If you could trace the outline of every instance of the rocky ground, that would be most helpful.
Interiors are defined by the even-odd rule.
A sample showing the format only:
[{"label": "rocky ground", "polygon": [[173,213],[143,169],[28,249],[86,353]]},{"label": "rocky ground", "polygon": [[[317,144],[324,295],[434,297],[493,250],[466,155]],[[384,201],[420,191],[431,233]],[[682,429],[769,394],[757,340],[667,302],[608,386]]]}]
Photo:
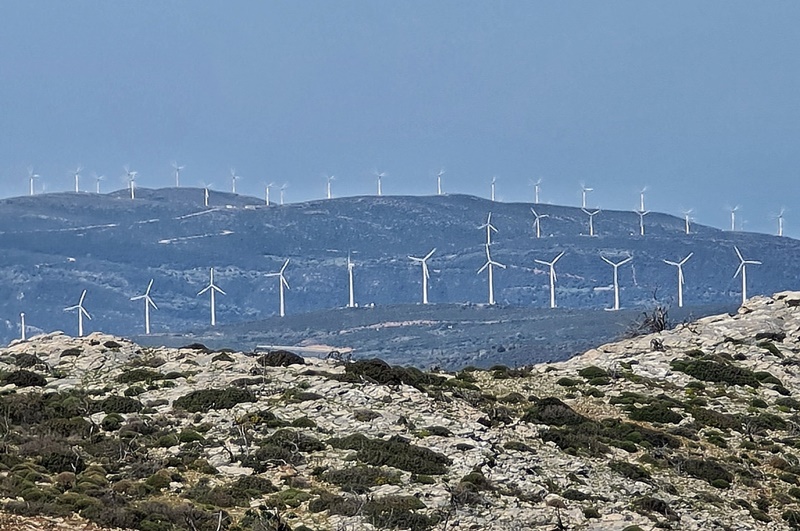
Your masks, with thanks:
[{"label": "rocky ground", "polygon": [[284,351],[263,355],[209,350],[195,344],[182,349],[144,348],[123,339],[97,334],[81,339],[54,334],[12,344],[0,354],[0,504],[0,529],[95,529],[89,525],[149,531],[281,530],[432,529],[735,530],[800,529],[800,375],[800,292],[750,299],[737,315],[709,317],[671,330],[610,344],[564,362],[514,369],[506,367],[435,374],[385,365],[380,361],[304,360]]}]

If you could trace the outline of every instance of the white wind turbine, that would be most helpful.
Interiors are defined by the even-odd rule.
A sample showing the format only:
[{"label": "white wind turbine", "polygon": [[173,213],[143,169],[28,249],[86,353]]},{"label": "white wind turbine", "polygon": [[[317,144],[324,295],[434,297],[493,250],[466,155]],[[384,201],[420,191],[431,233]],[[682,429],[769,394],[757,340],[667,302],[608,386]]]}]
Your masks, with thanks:
[{"label": "white wind turbine", "polygon": [[145,292],[143,295],[136,296],[131,298],[130,301],[141,300],[145,300],[145,331],[148,336],[150,333],[150,307],[152,306],[153,309],[158,310],[157,304],[155,304],[150,296],[150,292],[154,281],[154,279],[151,279]]},{"label": "white wind turbine", "polygon": [[351,259],[349,252],[348,254],[347,261],[347,265],[349,281],[349,297],[348,308],[355,308],[354,291],[354,274],[353,272],[354,268],[354,264]]},{"label": "white wind turbine", "polygon": [[589,233],[590,237],[595,236],[594,229],[593,219],[595,215],[599,214],[602,210],[598,209],[592,211],[582,208],[582,211],[589,216]]},{"label": "white wind turbine", "polygon": [[20,316],[20,339],[25,342],[27,338],[26,333],[25,313],[21,311]]},{"label": "white wind turbine", "polygon": [[647,191],[648,187],[646,186],[641,189],[639,193],[640,197],[640,202],[639,211],[644,213],[645,209],[645,192]]},{"label": "white wind turbine", "polygon": [[483,224],[478,227],[480,229],[486,229],[486,244],[487,246],[491,245],[491,235],[492,231],[496,233],[499,231],[491,224],[492,213],[490,212],[488,215],[486,223]]},{"label": "white wind turbine", "polygon": [[428,280],[430,277],[429,270],[427,265],[427,261],[435,252],[437,248],[433,248],[427,255],[422,258],[410,256],[408,256],[412,261],[420,263],[422,268],[422,304],[428,304]]},{"label": "white wind turbine", "polygon": [[495,202],[495,195],[496,183],[497,177],[493,175],[491,182],[491,201]]},{"label": "white wind turbine", "polygon": [[130,192],[131,200],[135,199],[135,179],[138,172],[130,170],[128,166],[125,166],[124,169],[126,173],[125,177],[127,178]]},{"label": "white wind turbine", "polygon": [[211,186],[214,186],[210,183],[206,184],[205,182],[202,183],[204,198],[204,206],[207,207],[209,206],[210,194],[210,190]]},{"label": "white wind turbine", "polygon": [[613,310],[616,311],[620,309],[619,298],[618,268],[622,265],[632,260],[632,256],[630,256],[621,261],[617,263],[612,262],[607,258],[601,255],[601,259],[613,267],[613,275],[614,297],[614,305]]},{"label": "white wind turbine", "polygon": [[730,230],[735,232],[736,228],[735,219],[735,214],[738,209],[739,209],[739,205],[736,206],[731,208],[730,207],[730,212],[731,226]]},{"label": "white wind turbine", "polygon": [[28,172],[30,191],[30,195],[33,196],[34,194],[34,183],[35,179],[39,178],[40,176],[34,172],[34,170],[32,166],[28,168]]},{"label": "white wind turbine", "polygon": [[79,189],[79,181],[80,173],[83,169],[83,168],[80,164],[72,174],[74,176],[75,184],[75,191],[77,194],[80,190]]},{"label": "white wind turbine", "polygon": [[587,203],[586,201],[588,192],[594,191],[593,190],[593,188],[586,187],[585,184],[581,183],[581,195],[582,199],[581,202],[581,206],[582,210],[587,208]]},{"label": "white wind turbine", "polygon": [[530,180],[530,182],[534,189],[534,204],[539,204],[540,200],[539,201],[540,193],[540,187],[542,180],[543,179],[539,179],[536,181]]},{"label": "white wind turbine", "polygon": [[384,172],[380,172],[376,170],[374,173],[377,178],[377,195],[380,196],[382,195],[382,178],[388,175]]},{"label": "white wind turbine", "polygon": [[644,219],[644,215],[645,216],[651,212],[647,211],[641,210],[639,211],[635,211],[636,213],[639,217],[639,221],[640,235],[643,236],[645,235]]},{"label": "white wind turbine", "polygon": [[533,261],[540,264],[549,266],[550,274],[550,308],[556,308],[555,293],[555,283],[557,279],[555,269],[555,265],[558,260],[566,253],[563,250],[557,257],[550,262],[548,262],[536,259]]},{"label": "white wind turbine", "polygon": [[96,184],[96,193],[100,195],[100,185],[101,181],[105,179],[105,175],[102,175],[98,176],[95,172],[94,177]]},{"label": "white wind turbine", "polygon": [[487,261],[477,272],[479,274],[488,268],[488,286],[489,294],[488,305],[495,305],[493,282],[493,267],[496,266],[505,270],[506,266],[493,260],[490,255],[489,244],[485,245]]},{"label": "white wind turbine", "polygon": [[88,291],[84,289],[77,305],[71,306],[64,309],[64,311],[68,311],[77,310],[78,316],[78,329],[79,333],[78,337],[82,337],[84,332],[83,323],[83,319],[84,315],[87,319],[91,320],[91,316],[90,316],[83,306],[83,303],[87,292]]},{"label": "white wind turbine", "polygon": [[232,193],[236,195],[236,181],[240,179],[241,177],[236,174],[236,170],[233,168],[230,169],[232,188]]},{"label": "white wind turbine", "polygon": [[330,175],[326,177],[327,199],[332,199],[332,181],[334,181],[336,176]]},{"label": "white wind turbine", "polygon": [[445,169],[440,169],[438,173],[437,174],[437,195],[443,195],[442,181],[442,177],[445,173]]},{"label": "white wind turbine", "polygon": [[737,246],[733,246],[740,261],[740,263],[734,275],[734,278],[741,273],[742,285],[742,304],[744,304],[747,298],[746,283],[747,282],[746,267],[748,265],[760,265],[763,263],[761,261],[749,260],[745,260]]},{"label": "white wind turbine", "polygon": [[677,268],[678,274],[678,306],[681,307],[683,306],[683,285],[685,284],[682,266],[693,256],[693,252],[691,252],[684,258],[678,262],[663,260],[666,264],[678,267]]},{"label": "white wind turbine", "polygon": [[535,218],[534,223],[535,233],[537,239],[541,237],[540,234],[540,220],[544,218],[548,218],[550,216],[546,214],[539,214],[531,207],[531,211]]},{"label": "white wind turbine", "polygon": [[267,277],[279,277],[280,314],[280,318],[285,316],[284,298],[284,287],[289,290],[289,285],[284,276],[284,272],[288,265],[290,259],[286,259],[283,265],[278,272],[266,274]]},{"label": "white wind turbine", "polygon": [[214,269],[210,267],[210,280],[209,285],[204,288],[198,292],[197,296],[201,295],[207,291],[211,292],[210,293],[210,304],[211,326],[216,326],[215,296],[215,292],[218,292],[223,295],[227,294],[220,288],[214,284]]},{"label": "white wind turbine", "polygon": [[692,209],[690,209],[683,211],[683,212],[685,224],[685,234],[690,234],[690,216],[693,211]]},{"label": "white wind turbine", "polygon": [[270,206],[270,190],[274,185],[274,183],[270,183],[265,185],[265,204],[266,206]]},{"label": "white wind turbine", "polygon": [[280,188],[280,205],[283,205],[284,203],[285,190],[288,188],[288,184],[283,184]]},{"label": "white wind turbine", "polygon": [[776,218],[778,222],[778,229],[777,234],[780,238],[781,237],[783,236],[784,228],[784,217],[785,209],[783,208],[782,207]]},{"label": "white wind turbine", "polygon": [[178,163],[174,161],[173,160],[172,165],[172,166],[175,172],[175,184],[176,188],[180,188],[180,172],[186,167],[182,165],[178,165]]}]

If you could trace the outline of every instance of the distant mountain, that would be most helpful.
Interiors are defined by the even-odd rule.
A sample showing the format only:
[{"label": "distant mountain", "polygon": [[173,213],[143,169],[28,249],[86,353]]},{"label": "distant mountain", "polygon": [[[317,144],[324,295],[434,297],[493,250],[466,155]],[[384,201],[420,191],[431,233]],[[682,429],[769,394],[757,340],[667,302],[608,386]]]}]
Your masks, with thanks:
[{"label": "distant mountain", "polygon": [[738,265],[734,244],[748,259],[761,260],[764,265],[748,267],[748,293],[754,295],[799,288],[800,241],[693,225],[690,235],[684,233],[684,219],[654,212],[645,217],[645,236],[639,235],[639,217],[635,212],[603,211],[594,217],[595,237],[588,237],[588,216],[578,208],[536,204],[537,213],[549,216],[541,220],[542,238],[536,239],[530,203],[501,203],[464,195],[421,197],[353,197],[268,207],[255,198],[217,192],[211,194],[210,207],[204,207],[202,188],[139,189],[133,201],[125,189],[111,194],[63,193],[0,200],[0,313],[6,321],[0,329],[0,341],[19,336],[18,314],[24,311],[31,330],[76,332],[77,316],[62,309],[76,304],[82,290],[88,289],[85,306],[93,318],[85,328],[128,336],[143,331],[143,302],[129,299],[144,292],[150,279],[155,279],[151,295],[159,308],[152,316],[152,331],[166,333],[206,327],[209,320],[209,298],[195,295],[208,283],[209,268],[215,267],[217,284],[228,294],[217,298],[217,321],[223,325],[263,320],[278,312],[278,280],[265,277],[288,258],[286,308],[288,316],[346,306],[347,300],[347,254],[355,261],[355,295],[358,305],[411,305],[421,299],[421,267],[407,258],[438,249],[430,260],[430,302],[454,304],[486,303],[487,275],[476,273],[486,260],[484,223],[490,211],[497,233],[493,234],[492,258],[508,267],[495,270],[495,296],[500,306],[546,308],[549,303],[549,272],[533,260],[551,260],[562,251],[566,253],[557,265],[557,305],[564,309],[603,309],[613,304],[612,268],[600,259],[601,253],[615,260],[631,255],[634,260],[620,268],[621,304],[627,308],[646,308],[656,300],[672,305],[676,293],[677,271],[662,260],[678,261],[692,251],[694,255],[684,268],[686,279],[684,294],[687,307],[736,304],[740,297],[740,281],[732,277]]}]

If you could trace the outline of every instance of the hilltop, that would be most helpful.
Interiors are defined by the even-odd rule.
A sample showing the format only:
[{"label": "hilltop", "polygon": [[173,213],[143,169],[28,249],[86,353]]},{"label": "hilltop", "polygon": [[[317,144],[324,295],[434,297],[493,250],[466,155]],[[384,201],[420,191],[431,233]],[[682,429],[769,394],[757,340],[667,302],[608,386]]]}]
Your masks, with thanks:
[{"label": "hilltop", "polygon": [[800,401],[794,396],[800,384],[800,292],[749,299],[735,315],[710,316],[663,332],[604,345],[567,361],[515,368],[499,365],[486,370],[468,368],[452,374],[389,366],[377,360],[302,359],[285,350],[262,354],[209,349],[197,344],[178,348],[144,348],[121,338],[98,334],[80,339],[53,333],[10,345],[0,355],[3,383],[0,405],[5,414],[0,483],[4,509],[15,513],[68,515],[75,512],[100,525],[149,530],[280,529],[284,530],[397,528],[410,529],[606,529],[755,530],[800,528]]},{"label": "hilltop", "polygon": [[[601,254],[617,259],[630,255],[634,260],[620,269],[621,306],[638,312],[658,304],[675,307],[677,271],[662,260],[678,260],[694,252],[685,269],[686,315],[704,315],[712,308],[728,307],[740,301],[740,280],[732,278],[739,262],[733,248],[737,244],[747,258],[764,262],[748,269],[750,295],[795,288],[800,274],[800,241],[745,232],[728,232],[695,224],[687,236],[682,218],[654,212],[645,217],[646,236],[639,236],[639,217],[633,212],[603,211],[595,217],[595,237],[587,236],[587,217],[579,208],[529,203],[500,203],[466,195],[351,197],[267,207],[257,198],[214,192],[206,209],[201,188],[169,188],[156,190],[138,189],[136,201],[125,190],[109,194],[63,193],[0,200],[0,243],[5,251],[0,261],[0,342],[19,337],[19,313],[25,312],[30,334],[62,330],[76,332],[78,318],[62,309],[76,304],[83,289],[88,290],[85,307],[93,317],[86,330],[129,336],[143,332],[142,301],[130,301],[154,279],[152,296],[159,309],[152,314],[153,333],[181,335],[188,332],[213,337],[216,332],[208,329],[209,300],[196,294],[208,283],[209,268],[215,267],[217,284],[228,294],[217,298],[217,323],[237,327],[238,336],[282,327],[276,316],[278,308],[277,279],[265,275],[278,269],[288,257],[286,307],[288,317],[324,319],[332,309],[342,315],[347,299],[347,255],[355,262],[355,299],[361,310],[372,306],[389,314],[396,308],[411,312],[420,298],[420,267],[407,258],[437,249],[430,261],[430,320],[447,321],[455,308],[485,305],[488,280],[477,272],[485,261],[485,231],[478,228],[491,212],[495,228],[491,256],[508,267],[495,273],[497,306],[515,314],[549,309],[549,272],[536,262],[566,252],[558,264],[557,303],[574,330],[613,303],[611,268],[599,258]],[[531,208],[548,217],[541,220],[542,238],[535,238]],[[585,348],[588,336],[567,338]],[[402,330],[403,336],[424,335],[424,331]],[[437,348],[431,344],[418,346],[420,352]],[[225,336],[220,339],[236,343],[237,337]],[[541,349],[561,348],[555,343]]]}]

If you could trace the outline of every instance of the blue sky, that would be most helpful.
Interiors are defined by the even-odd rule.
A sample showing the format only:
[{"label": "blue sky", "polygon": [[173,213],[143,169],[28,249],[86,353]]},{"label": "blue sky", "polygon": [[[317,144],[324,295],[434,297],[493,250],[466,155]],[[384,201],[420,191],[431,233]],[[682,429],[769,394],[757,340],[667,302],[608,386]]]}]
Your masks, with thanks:
[{"label": "blue sky", "polygon": [[648,185],[647,208],[677,214],[691,207],[698,222],[726,228],[730,222],[726,206],[741,205],[737,218],[746,230],[774,232],[778,223],[770,217],[786,206],[786,234],[800,237],[800,60],[799,3],[784,1],[590,2],[358,1],[126,2],[5,0],[0,11],[0,196],[27,194],[27,166],[33,165],[49,191],[71,190],[70,169],[84,165],[84,189],[92,189],[91,172],[107,175],[104,189],[121,188],[124,164],[139,172],[140,186],[159,187],[172,184],[171,160],[185,164],[183,184],[230,189],[230,166],[242,176],[237,191],[261,196],[264,182],[288,183],[287,201],[299,201],[323,197],[326,174],[335,174],[334,195],[374,194],[374,169],[387,172],[383,191],[390,194],[434,194],[436,170],[445,167],[445,191],[488,196],[491,176],[498,176],[498,198],[509,201],[531,200],[530,179],[543,179],[542,200],[558,204],[578,205],[580,182],[594,188],[588,203],[608,209],[636,209],[639,189]]}]

